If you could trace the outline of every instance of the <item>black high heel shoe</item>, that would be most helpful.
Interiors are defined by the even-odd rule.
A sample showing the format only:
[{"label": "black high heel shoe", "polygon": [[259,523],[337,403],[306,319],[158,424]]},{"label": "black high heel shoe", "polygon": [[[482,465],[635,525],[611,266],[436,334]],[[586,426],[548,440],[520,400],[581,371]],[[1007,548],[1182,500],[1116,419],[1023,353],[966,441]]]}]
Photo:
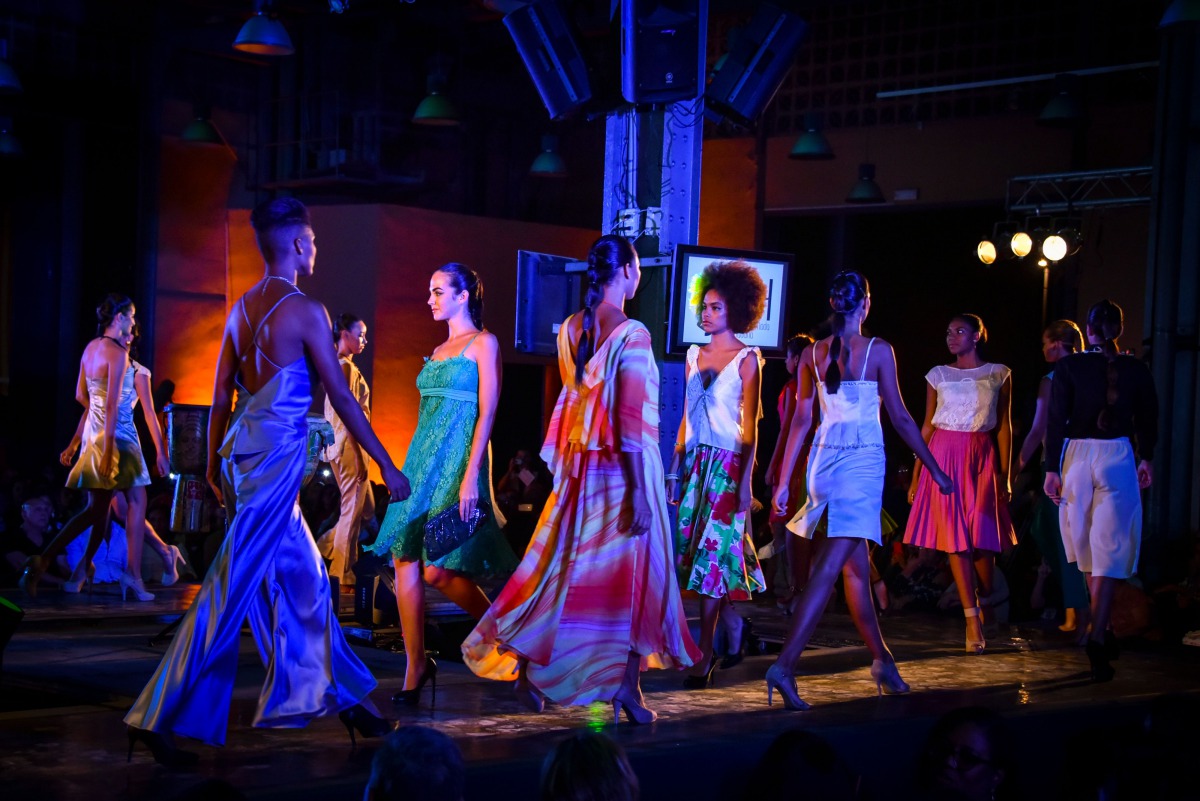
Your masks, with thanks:
[{"label": "black high heel shoe", "polygon": [[720,661],[719,666],[722,670],[729,669],[736,666],[742,662],[747,654],[748,648],[752,635],[752,624],[749,618],[743,618],[743,623],[741,631],[740,642],[736,650],[728,654]]},{"label": "black high heel shoe", "polygon": [[714,656],[710,661],[707,669],[705,673],[701,675],[686,675],[683,682],[683,688],[689,690],[695,690],[706,689],[715,684],[714,673],[717,666],[717,661]]},{"label": "black high heel shoe", "polygon": [[157,763],[171,770],[178,770],[190,768],[197,764],[200,756],[196,753],[178,749],[157,732],[133,727],[127,727],[128,747],[127,762],[131,761],[135,744],[140,741],[149,749]]},{"label": "black high heel shoe", "polygon": [[415,688],[408,690],[400,690],[393,695],[391,700],[395,704],[399,704],[415,708],[419,703],[420,693],[426,683],[432,681],[431,698],[431,706],[435,705],[436,701],[437,669],[437,663],[430,657],[425,657],[425,670],[420,680]]},{"label": "black high heel shoe", "polygon": [[341,711],[338,716],[350,736],[352,748],[356,747],[355,731],[367,738],[382,737],[392,730],[392,725],[386,720],[372,713],[361,704],[357,704],[348,709]]}]

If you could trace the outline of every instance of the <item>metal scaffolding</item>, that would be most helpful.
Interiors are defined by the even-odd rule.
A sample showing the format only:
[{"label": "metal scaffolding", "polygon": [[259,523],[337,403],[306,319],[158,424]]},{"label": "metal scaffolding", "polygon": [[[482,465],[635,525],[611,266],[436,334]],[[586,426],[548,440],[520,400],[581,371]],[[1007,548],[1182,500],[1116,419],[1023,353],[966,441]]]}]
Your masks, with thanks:
[{"label": "metal scaffolding", "polygon": [[1149,166],[1130,168],[1047,174],[1009,178],[1006,202],[1009,213],[1055,214],[1076,212],[1086,209],[1146,204],[1150,203],[1153,169]]}]

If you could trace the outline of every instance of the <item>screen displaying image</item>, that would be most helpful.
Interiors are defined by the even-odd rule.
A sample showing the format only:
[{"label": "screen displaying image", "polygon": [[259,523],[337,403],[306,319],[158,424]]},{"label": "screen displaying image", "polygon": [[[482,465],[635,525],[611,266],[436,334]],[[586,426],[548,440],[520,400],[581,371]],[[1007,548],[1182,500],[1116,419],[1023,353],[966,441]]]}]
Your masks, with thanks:
[{"label": "screen displaying image", "polygon": [[670,313],[668,352],[684,354],[689,346],[706,344],[710,339],[698,325],[696,310],[700,301],[698,288],[700,275],[707,266],[717,262],[741,259],[755,269],[763,280],[767,290],[764,312],[756,328],[737,337],[747,345],[759,347],[767,355],[777,355],[782,352],[787,332],[786,307],[787,289],[793,262],[792,255],[685,245],[679,245],[675,252],[672,298]]}]

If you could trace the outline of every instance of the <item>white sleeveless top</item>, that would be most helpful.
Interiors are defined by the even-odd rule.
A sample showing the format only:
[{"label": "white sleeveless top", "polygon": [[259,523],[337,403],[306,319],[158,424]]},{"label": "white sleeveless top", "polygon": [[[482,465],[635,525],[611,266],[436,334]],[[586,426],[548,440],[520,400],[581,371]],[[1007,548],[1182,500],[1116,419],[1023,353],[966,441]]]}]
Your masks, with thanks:
[{"label": "white sleeveless top", "polygon": [[[686,360],[687,368],[685,430],[686,451],[692,451],[697,445],[707,445],[731,451],[740,451],[744,439],[741,424],[743,384],[740,374],[740,364],[752,352],[762,368],[763,358],[757,347],[743,348],[717,375],[708,387],[704,387],[698,364],[699,346],[693,345],[688,350]],[[760,403],[759,418],[763,415]]]},{"label": "white sleeveless top", "polygon": [[935,428],[961,432],[975,432],[988,431],[996,427],[998,399],[1001,387],[1011,374],[1010,368],[1000,364],[988,363],[978,367],[962,369],[946,365],[935,366],[926,374],[926,381],[937,391],[937,405],[932,421]]},{"label": "white sleeveless top", "polygon": [[880,399],[877,382],[864,380],[871,348],[875,340],[874,336],[868,343],[859,380],[840,381],[836,394],[829,392],[817,368],[815,346],[812,350],[814,373],[817,377],[817,387],[821,418],[813,442],[814,447],[841,449],[883,448],[883,436],[880,418]]}]

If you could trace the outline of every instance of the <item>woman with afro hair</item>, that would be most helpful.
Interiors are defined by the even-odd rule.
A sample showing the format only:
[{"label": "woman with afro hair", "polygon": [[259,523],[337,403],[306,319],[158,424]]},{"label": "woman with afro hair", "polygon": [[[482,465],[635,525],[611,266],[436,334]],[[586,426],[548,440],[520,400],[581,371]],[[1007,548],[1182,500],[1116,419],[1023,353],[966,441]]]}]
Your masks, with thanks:
[{"label": "woman with afro hair", "polygon": [[712,338],[707,345],[689,347],[686,360],[685,411],[666,478],[668,497],[679,502],[678,529],[676,540],[677,566],[680,588],[698,593],[702,599],[699,647],[703,656],[683,685],[690,690],[709,687],[715,665],[713,643],[717,619],[733,600],[746,600],[766,586],[747,526],[760,406],[761,353],[737,339],[756,328],[764,309],[767,288],[758,273],[745,261],[714,262],[705,269],[692,288],[699,327]]}]

